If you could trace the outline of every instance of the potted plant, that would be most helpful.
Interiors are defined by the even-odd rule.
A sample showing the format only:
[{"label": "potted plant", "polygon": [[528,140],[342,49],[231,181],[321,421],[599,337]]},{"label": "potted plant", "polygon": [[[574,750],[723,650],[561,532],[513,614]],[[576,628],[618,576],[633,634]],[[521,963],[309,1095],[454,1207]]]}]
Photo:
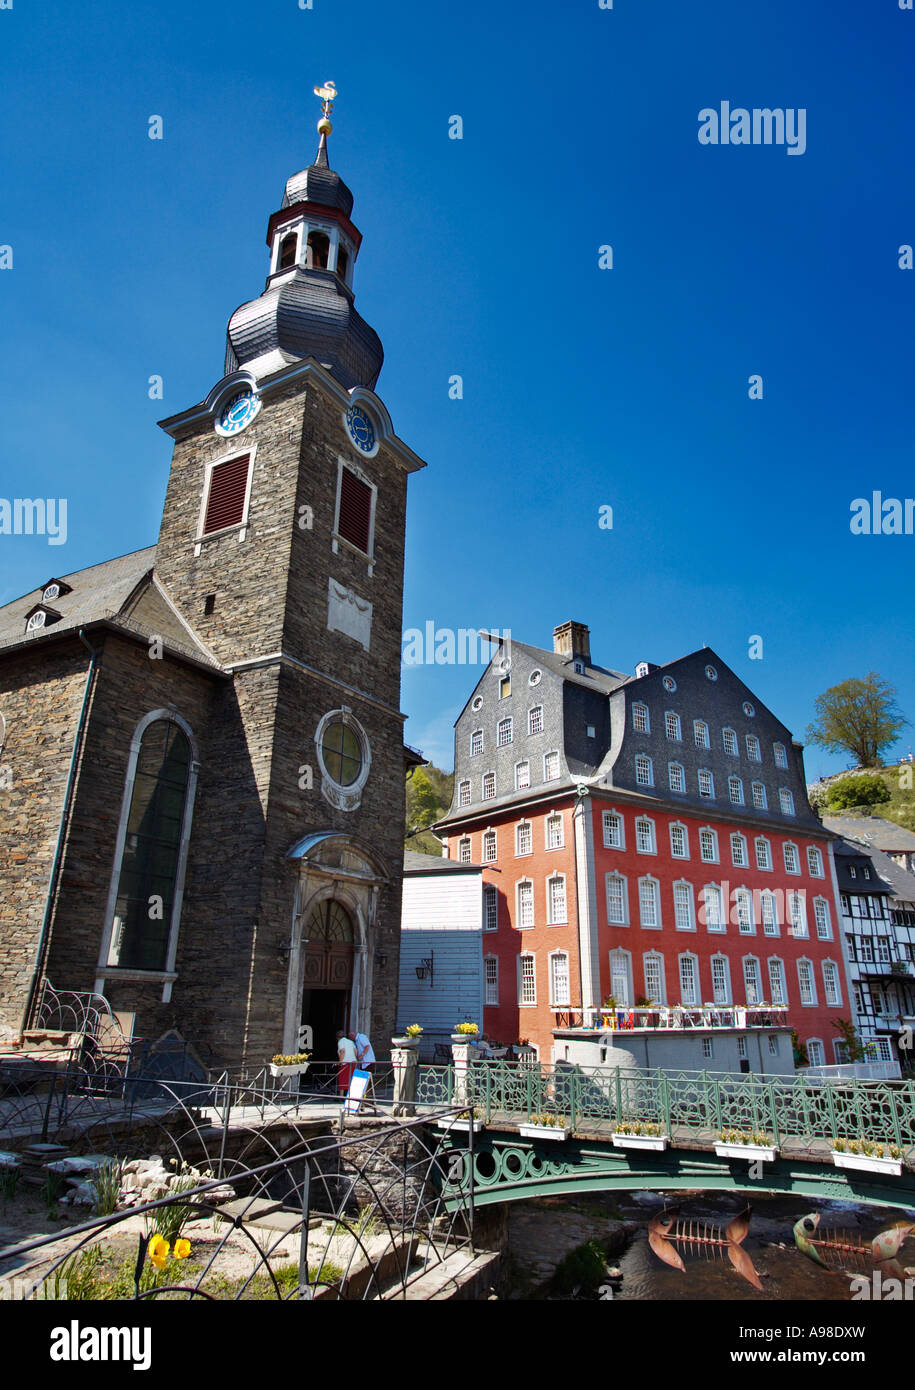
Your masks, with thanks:
[{"label": "potted plant", "polygon": [[271,1060],[269,1067],[272,1076],[277,1077],[303,1074],[308,1070],[310,1054],[305,1052],[294,1054],[276,1054]]},{"label": "potted plant", "polygon": [[614,1147],[659,1151],[664,1151],[669,1144],[669,1135],[664,1132],[660,1124],[639,1121],[619,1120],[614,1127],[612,1138]]},{"label": "potted plant", "polygon": [[732,1129],[720,1130],[720,1138],[715,1144],[715,1152],[718,1157],[744,1159],[750,1161],[775,1161],[778,1149],[771,1137],[764,1132],[758,1131],[751,1132]]},{"label": "potted plant", "polygon": [[452,1042],[463,1043],[476,1043],[479,1032],[479,1028],[477,1024],[468,1022],[464,1022],[455,1026],[451,1036]]},{"label": "potted plant", "polygon": [[527,1122],[522,1122],[519,1126],[519,1134],[523,1137],[556,1141],[565,1140],[571,1131],[564,1117],[549,1113],[542,1114],[532,1114]]},{"label": "potted plant", "polygon": [[407,1026],[403,1035],[396,1036],[392,1038],[392,1045],[396,1047],[402,1047],[417,1044],[420,1037],[423,1031],[423,1026],[416,1024],[412,1024]]},{"label": "potted plant", "polygon": [[834,1139],[831,1154],[835,1167],[882,1173],[894,1176],[902,1176],[902,1151],[894,1144],[886,1144],[865,1140],[856,1140]]},{"label": "potted plant", "polygon": [[468,1132],[472,1129],[473,1133],[478,1133],[483,1127],[482,1113],[479,1108],[475,1107],[471,1109],[465,1109],[452,1116],[442,1116],[436,1122],[437,1127],[441,1129]]}]

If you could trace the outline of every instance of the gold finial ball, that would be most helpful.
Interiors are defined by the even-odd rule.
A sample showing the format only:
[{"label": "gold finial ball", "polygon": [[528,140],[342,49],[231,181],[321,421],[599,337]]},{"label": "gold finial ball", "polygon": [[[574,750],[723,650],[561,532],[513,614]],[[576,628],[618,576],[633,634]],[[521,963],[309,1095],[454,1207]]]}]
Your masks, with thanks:
[{"label": "gold finial ball", "polygon": [[329,136],[332,132],[333,127],[331,121],[326,117],[322,117],[317,124],[317,132],[323,136]]}]

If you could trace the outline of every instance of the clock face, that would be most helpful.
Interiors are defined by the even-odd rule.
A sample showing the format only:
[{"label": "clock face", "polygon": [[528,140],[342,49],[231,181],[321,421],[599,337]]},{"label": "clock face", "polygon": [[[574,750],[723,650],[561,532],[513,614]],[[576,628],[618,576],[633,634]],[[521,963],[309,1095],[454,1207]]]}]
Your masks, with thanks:
[{"label": "clock face", "polygon": [[374,425],[368,414],[359,405],[353,405],[346,411],[345,418],[346,427],[351,439],[358,449],[367,455],[374,452],[376,445],[376,434]]},{"label": "clock face", "polygon": [[217,418],[215,428],[218,433],[225,436],[231,436],[237,434],[249,425],[259,412],[261,404],[259,397],[246,388],[229,399],[222,408]]}]

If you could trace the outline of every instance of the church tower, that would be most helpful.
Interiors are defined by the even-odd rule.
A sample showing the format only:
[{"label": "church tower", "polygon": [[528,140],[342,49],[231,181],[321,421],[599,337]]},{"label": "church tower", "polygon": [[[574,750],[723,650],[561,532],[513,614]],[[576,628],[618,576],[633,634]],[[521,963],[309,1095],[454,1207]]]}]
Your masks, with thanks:
[{"label": "church tower", "polygon": [[395,434],[387,410],[374,390],[384,357],[380,339],[355,309],[353,283],[362,237],[351,219],[353,195],[328,161],[334,87],[315,89],[324,102],[316,160],[288,180],[280,207],[268,222],[269,269],[264,291],[235,311],[228,322],[225,373],[202,403],[161,422],[175,443],[155,562],[156,574],[184,621],[226,675],[206,730],[200,731],[201,754],[173,994],[185,1037],[195,1032],[188,1010],[198,1007],[210,1018],[214,1052],[231,1064],[261,1065],[274,1051],[294,1052],[303,1035],[317,1059],[334,1057],[336,1027],[368,1031],[384,1049],[394,1022],[398,970],[405,755],[399,706],[405,517],[408,474],[425,465]]}]

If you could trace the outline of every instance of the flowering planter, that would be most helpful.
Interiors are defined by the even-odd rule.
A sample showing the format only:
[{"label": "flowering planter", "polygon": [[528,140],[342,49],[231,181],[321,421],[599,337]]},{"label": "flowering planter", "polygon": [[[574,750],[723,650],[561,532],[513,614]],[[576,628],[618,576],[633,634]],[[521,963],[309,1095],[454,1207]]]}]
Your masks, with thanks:
[{"label": "flowering planter", "polygon": [[715,1152],[717,1156],[730,1159],[740,1159],[750,1161],[762,1161],[771,1162],[775,1161],[778,1151],[776,1146],[748,1145],[736,1143],[715,1143]]},{"label": "flowering planter", "polygon": [[872,1157],[833,1150],[831,1154],[834,1164],[837,1168],[852,1169],[885,1174],[895,1176],[901,1176],[902,1170],[902,1159]]},{"label": "flowering planter", "polygon": [[521,1123],[519,1127],[519,1136],[534,1139],[544,1139],[556,1141],[566,1140],[570,1132],[568,1127],[545,1126]]},{"label": "flowering planter", "polygon": [[475,1118],[472,1121],[466,1118],[448,1117],[442,1117],[436,1121],[436,1126],[441,1129],[468,1132],[472,1129],[473,1133],[479,1133],[483,1128],[483,1120]]},{"label": "flowering planter", "polygon": [[628,1148],[655,1151],[665,1151],[669,1143],[669,1135],[650,1136],[615,1133],[612,1136],[613,1147]]},{"label": "flowering planter", "polygon": [[451,1033],[451,1039],[452,1043],[462,1044],[477,1045],[479,1040],[477,1034]]},{"label": "flowering planter", "polygon": [[278,1064],[270,1063],[270,1072],[273,1077],[301,1075],[308,1071],[309,1062],[295,1064]]}]

